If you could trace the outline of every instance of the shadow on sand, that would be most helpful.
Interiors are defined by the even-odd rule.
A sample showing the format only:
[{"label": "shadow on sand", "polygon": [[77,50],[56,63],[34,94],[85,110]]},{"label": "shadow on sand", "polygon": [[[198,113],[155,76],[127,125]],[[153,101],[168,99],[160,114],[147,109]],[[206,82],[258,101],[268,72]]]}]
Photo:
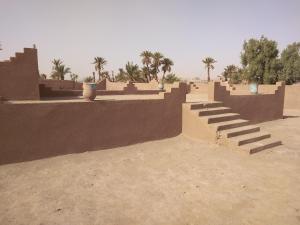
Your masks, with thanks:
[{"label": "shadow on sand", "polygon": [[285,115],[284,114],[283,119],[294,118],[299,118],[300,116],[290,115]]}]

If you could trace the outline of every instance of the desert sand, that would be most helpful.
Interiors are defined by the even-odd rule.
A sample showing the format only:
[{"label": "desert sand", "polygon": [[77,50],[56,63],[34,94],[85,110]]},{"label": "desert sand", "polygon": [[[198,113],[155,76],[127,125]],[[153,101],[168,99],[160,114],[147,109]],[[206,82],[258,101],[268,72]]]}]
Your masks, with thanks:
[{"label": "desert sand", "polygon": [[300,111],[294,110],[287,110],[285,119],[260,124],[262,129],[271,132],[273,136],[283,141],[283,145],[272,149],[249,155],[220,146],[182,136],[158,141],[142,143],[125,147],[67,155],[20,163],[4,165],[0,165],[0,225],[7,225],[36,225],[95,225],[151,225],[156,224],[168,225],[195,225],[199,224],[212,225],[238,225],[255,224],[289,225],[300,224]]}]

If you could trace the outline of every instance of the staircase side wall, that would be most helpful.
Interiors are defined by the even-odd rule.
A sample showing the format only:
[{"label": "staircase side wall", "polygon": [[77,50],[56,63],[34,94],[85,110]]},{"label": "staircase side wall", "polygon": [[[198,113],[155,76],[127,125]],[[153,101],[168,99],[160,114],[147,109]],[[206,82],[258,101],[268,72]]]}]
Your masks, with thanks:
[{"label": "staircase side wall", "polygon": [[217,139],[216,130],[215,132],[212,128],[211,129],[207,123],[200,119],[198,115],[190,109],[190,105],[188,104],[182,104],[182,131],[183,135],[193,138],[198,139],[204,140],[210,142],[215,143]]}]

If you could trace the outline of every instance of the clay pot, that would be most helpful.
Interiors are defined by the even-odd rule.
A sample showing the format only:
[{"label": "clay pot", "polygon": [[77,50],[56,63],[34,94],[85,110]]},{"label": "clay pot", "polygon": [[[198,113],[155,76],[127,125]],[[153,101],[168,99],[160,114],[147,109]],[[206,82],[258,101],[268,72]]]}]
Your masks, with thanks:
[{"label": "clay pot", "polygon": [[94,83],[83,83],[83,98],[89,101],[93,101],[95,99],[96,95],[96,84]]},{"label": "clay pot", "polygon": [[251,94],[258,94],[258,83],[255,82],[251,82],[249,86],[249,87]]}]

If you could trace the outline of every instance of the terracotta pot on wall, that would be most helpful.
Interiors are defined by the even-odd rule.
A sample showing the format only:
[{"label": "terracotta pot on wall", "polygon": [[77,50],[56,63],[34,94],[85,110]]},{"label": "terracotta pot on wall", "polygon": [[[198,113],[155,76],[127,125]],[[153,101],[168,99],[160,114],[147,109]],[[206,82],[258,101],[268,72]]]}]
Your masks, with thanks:
[{"label": "terracotta pot on wall", "polygon": [[93,101],[95,99],[96,95],[96,84],[94,83],[83,83],[83,98],[89,101]]}]

